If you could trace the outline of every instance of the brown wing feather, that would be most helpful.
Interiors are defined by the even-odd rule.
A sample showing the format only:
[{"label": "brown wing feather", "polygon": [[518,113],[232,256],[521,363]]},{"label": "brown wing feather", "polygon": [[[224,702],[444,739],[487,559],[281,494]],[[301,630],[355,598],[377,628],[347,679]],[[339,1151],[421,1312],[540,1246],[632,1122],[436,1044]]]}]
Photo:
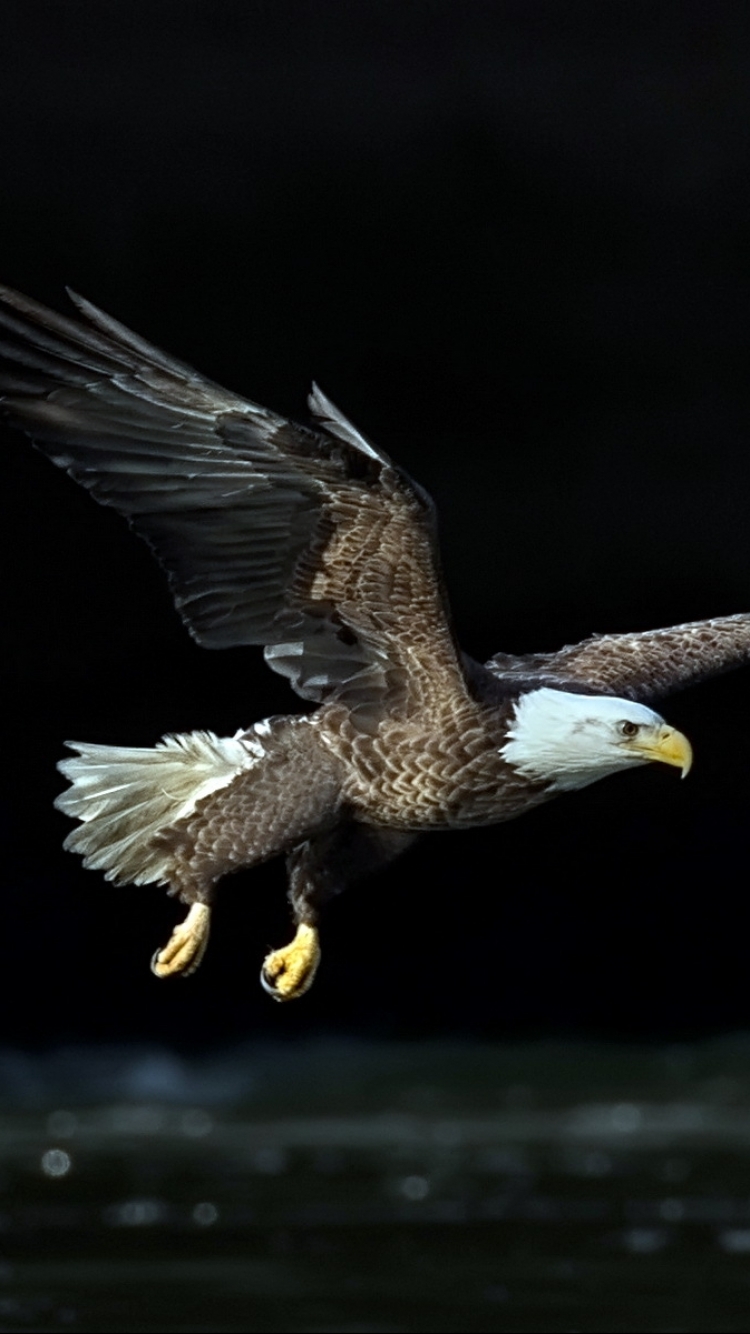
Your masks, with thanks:
[{"label": "brown wing feather", "polygon": [[602,693],[648,702],[732,669],[750,661],[750,614],[709,619],[641,633],[596,636],[553,653],[518,656],[497,654],[485,665],[498,679],[509,684],[522,678],[566,689],[575,689],[577,685]]},{"label": "brown wing feather", "polygon": [[410,709],[426,686],[413,673],[424,671],[432,685],[462,683],[436,567],[431,502],[315,389],[309,403],[321,429],[301,427],[225,390],[150,345],[81,298],[73,298],[86,323],[67,319],[8,289],[0,288],[1,409],[6,418],[29,434],[41,450],[102,502],[120,512],[149,544],[168,573],[177,608],[193,636],[206,647],[264,643],[270,666],[288,676],[299,695],[318,701],[336,692],[364,713],[376,713],[387,693],[393,706]]}]

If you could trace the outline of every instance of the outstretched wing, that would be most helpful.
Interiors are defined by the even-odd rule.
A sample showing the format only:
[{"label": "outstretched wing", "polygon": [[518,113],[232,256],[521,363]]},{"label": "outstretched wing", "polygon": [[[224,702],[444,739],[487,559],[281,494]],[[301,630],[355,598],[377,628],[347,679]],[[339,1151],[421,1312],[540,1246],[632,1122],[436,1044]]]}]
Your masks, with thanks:
[{"label": "outstretched wing", "polygon": [[581,688],[647,703],[750,661],[750,614],[739,614],[640,633],[596,636],[553,653],[518,656],[497,654],[484,665],[494,676],[511,687],[521,681],[567,689]]},{"label": "outstretched wing", "polygon": [[167,570],[177,609],[193,636],[207,648],[263,643],[270,666],[288,677],[297,693],[316,702],[338,693],[368,725],[387,695],[390,709],[411,709],[422,691],[462,680],[437,573],[432,506],[429,498],[353,427],[315,386],[308,402],[318,430],[301,427],[225,390],[155,348],[81,298],[70,294],[84,322],[66,318],[8,289],[0,288],[0,408],[9,421],[27,432],[41,450],[102,502],[124,515]]}]

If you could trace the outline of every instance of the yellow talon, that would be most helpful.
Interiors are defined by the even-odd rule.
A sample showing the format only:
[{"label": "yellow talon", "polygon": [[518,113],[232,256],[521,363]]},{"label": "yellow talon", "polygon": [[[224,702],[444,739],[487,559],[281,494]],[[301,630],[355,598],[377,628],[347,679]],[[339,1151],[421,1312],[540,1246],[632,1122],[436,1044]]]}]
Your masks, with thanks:
[{"label": "yellow talon", "polygon": [[271,952],[265,959],[261,973],[261,984],[268,994],[278,1001],[287,1001],[303,995],[311,986],[317,970],[321,954],[317,929],[301,923],[292,942],[285,947]]},{"label": "yellow talon", "polygon": [[189,976],[198,968],[207,947],[210,929],[210,908],[205,903],[193,903],[184,921],[175,927],[169,940],[164,948],[156,951],[151,961],[151,970],[158,977],[163,978],[176,975]]}]

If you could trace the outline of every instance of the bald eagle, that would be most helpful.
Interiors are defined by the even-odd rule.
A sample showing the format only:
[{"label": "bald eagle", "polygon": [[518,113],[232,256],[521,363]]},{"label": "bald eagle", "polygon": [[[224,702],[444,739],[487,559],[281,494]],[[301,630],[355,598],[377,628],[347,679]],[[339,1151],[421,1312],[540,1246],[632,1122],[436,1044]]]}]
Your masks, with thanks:
[{"label": "bald eagle", "polygon": [[100,502],[123,514],[166,570],[178,612],[198,644],[212,648],[263,644],[266,662],[315,708],[307,714],[271,717],[227,738],[203,731],[165,737],[151,749],[68,742],[75,755],[59,764],[70,785],[56,805],[79,823],[64,844],[115,884],[163,884],[189,908],[151,964],[159,978],[191,974],[205,953],[217,883],[225,874],[284,854],[296,932],[291,943],[268,954],[260,974],[265,989],[277,1000],[295,999],[310,987],[320,958],[318,930],[321,908],[353,880],[394,858],[422,832],[507,821],[556,796],[628,767],[659,761],[688,773],[691,745],[652,708],[668,692],[743,663],[750,657],[750,615],[736,615],[647,632],[594,637],[552,653],[518,657],[499,653],[482,665],[462,653],[452,633],[438,562],[432,500],[386,454],[362,435],[315,385],[309,399],[312,427],[300,426],[220,387],[154,347],[72,292],[79,319],[66,318],[9,289],[0,288],[0,407],[4,416]]}]

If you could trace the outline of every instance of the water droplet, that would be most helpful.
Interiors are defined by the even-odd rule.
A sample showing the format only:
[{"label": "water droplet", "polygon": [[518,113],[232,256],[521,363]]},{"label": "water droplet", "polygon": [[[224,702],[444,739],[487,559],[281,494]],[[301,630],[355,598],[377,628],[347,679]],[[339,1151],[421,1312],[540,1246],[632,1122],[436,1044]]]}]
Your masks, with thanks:
[{"label": "water droplet", "polygon": [[718,1237],[721,1248],[730,1253],[743,1254],[750,1252],[750,1228],[732,1228],[723,1230]]},{"label": "water droplet", "polygon": [[59,1178],[64,1176],[71,1170],[72,1160],[69,1154],[63,1149],[48,1149],[42,1156],[41,1161],[42,1171],[51,1178]]},{"label": "water droplet", "polygon": [[132,1199],[112,1207],[105,1211],[106,1220],[112,1225],[129,1227],[148,1226],[155,1224],[162,1216],[164,1212],[163,1206],[159,1201],[151,1199]]},{"label": "water droplet", "polygon": [[219,1212],[215,1204],[211,1202],[200,1202],[194,1208],[192,1212],[193,1221],[200,1226],[211,1226],[218,1220]]},{"label": "water droplet", "polygon": [[417,1175],[411,1175],[402,1179],[399,1185],[400,1192],[408,1201],[420,1201],[425,1199],[429,1193],[429,1182],[425,1177]]}]

